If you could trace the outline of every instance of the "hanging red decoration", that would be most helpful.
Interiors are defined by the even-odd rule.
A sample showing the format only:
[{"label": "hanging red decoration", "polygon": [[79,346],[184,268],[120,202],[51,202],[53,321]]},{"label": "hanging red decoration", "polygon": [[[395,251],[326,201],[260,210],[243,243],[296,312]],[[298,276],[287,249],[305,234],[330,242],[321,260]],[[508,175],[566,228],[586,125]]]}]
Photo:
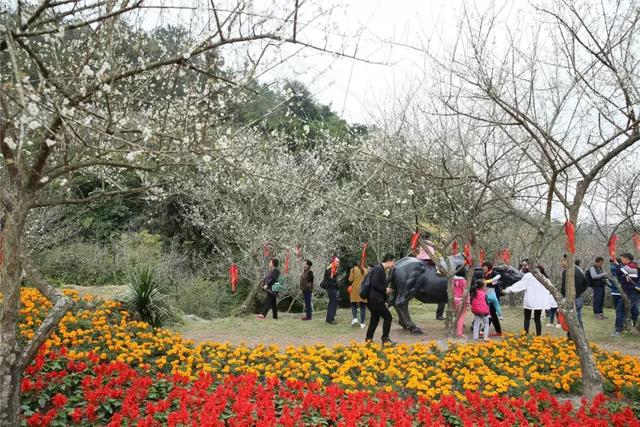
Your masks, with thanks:
[{"label": "hanging red decoration", "polygon": [[465,244],[464,247],[464,252],[465,264],[469,266],[472,265],[473,260],[471,252],[471,248],[469,244]]},{"label": "hanging red decoration", "polygon": [[365,268],[366,262],[366,252],[368,244],[366,242],[363,244],[363,248],[360,262],[360,266],[361,268]]},{"label": "hanging red decoration", "polygon": [[295,246],[295,249],[296,257],[299,261],[302,257],[301,245],[299,244]]},{"label": "hanging red decoration", "polygon": [[567,249],[571,254],[575,254],[576,250],[575,241],[575,225],[569,220],[568,219],[565,223],[564,227],[565,229],[565,233],[567,237]]},{"label": "hanging red decoration", "polygon": [[502,249],[500,254],[501,256],[501,258],[504,264],[509,264],[511,256],[510,251],[508,248],[504,248],[506,249]]},{"label": "hanging red decoration", "polygon": [[284,266],[284,273],[287,274],[289,273],[290,259],[290,253],[288,250],[285,255]]},{"label": "hanging red decoration", "polygon": [[485,251],[481,249],[479,255],[480,264],[483,264],[485,261],[486,256]]},{"label": "hanging red decoration", "polygon": [[459,250],[458,243],[455,239],[452,243],[452,249],[453,255],[455,255],[459,253]]},{"label": "hanging red decoration", "polygon": [[636,251],[640,251],[640,236],[638,233],[634,233],[632,237],[632,238]]},{"label": "hanging red decoration", "polygon": [[411,244],[410,244],[412,252],[417,250],[420,237],[420,235],[419,231],[417,231],[413,233],[411,240]]},{"label": "hanging red decoration", "polygon": [[269,257],[270,256],[270,252],[269,245],[267,244],[265,244],[263,248],[263,254],[265,257]]},{"label": "hanging red decoration", "polygon": [[230,281],[232,289],[232,292],[236,292],[238,282],[238,278],[239,270],[236,264],[232,263],[230,267],[229,267]]},{"label": "hanging red decoration", "polygon": [[334,278],[336,277],[337,269],[337,257],[333,256],[331,259],[331,277]]},{"label": "hanging red decoration", "polygon": [[615,259],[616,255],[616,248],[618,239],[617,235],[613,234],[610,238],[608,242],[608,247],[609,255],[610,259]]}]

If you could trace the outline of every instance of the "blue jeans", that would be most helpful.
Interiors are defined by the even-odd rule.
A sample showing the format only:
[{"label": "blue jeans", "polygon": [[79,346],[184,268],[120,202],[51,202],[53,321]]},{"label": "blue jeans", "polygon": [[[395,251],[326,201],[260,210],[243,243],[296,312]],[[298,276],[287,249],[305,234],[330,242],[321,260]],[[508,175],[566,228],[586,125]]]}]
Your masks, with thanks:
[{"label": "blue jeans", "polygon": [[327,309],[326,320],[328,322],[334,321],[338,306],[338,293],[337,289],[333,288],[329,288],[327,291],[329,302]]},{"label": "blue jeans", "polygon": [[[615,327],[617,332],[621,332],[624,328],[625,313],[624,310],[624,301],[621,296],[613,295],[614,304],[616,308],[616,312]],[[628,296],[630,300],[631,307],[631,318],[634,323],[637,322],[639,315],[639,310],[638,306],[640,299],[640,294],[636,292]]]},{"label": "blue jeans", "polygon": [[306,318],[311,319],[312,317],[312,291],[303,291],[304,304],[305,308]]},{"label": "blue jeans", "polygon": [[605,291],[604,286],[600,286],[596,287],[593,287],[593,311],[595,315],[599,315],[603,314],[604,299],[605,295]]},{"label": "blue jeans", "polygon": [[351,305],[352,313],[352,317],[353,319],[357,319],[358,309],[358,305],[360,308],[360,323],[364,324],[365,323],[366,313],[366,306],[364,302],[352,302]]},{"label": "blue jeans", "polygon": [[547,311],[547,315],[549,319],[549,323],[552,324],[554,324],[555,319],[558,308],[556,307],[552,307]]},{"label": "blue jeans", "polygon": [[582,296],[575,298],[575,304],[577,317],[580,324],[582,328],[584,328],[582,316],[583,300]]}]

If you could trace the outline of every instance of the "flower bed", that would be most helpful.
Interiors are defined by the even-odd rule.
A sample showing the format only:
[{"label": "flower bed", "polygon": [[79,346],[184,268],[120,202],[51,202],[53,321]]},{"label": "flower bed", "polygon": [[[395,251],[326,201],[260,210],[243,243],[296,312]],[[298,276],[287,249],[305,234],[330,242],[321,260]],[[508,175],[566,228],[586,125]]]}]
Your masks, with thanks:
[{"label": "flower bed", "polygon": [[[233,425],[247,425],[277,423],[284,425],[354,425],[358,424],[381,425],[407,425],[423,419],[435,424],[468,425],[503,422],[507,425],[533,423],[607,425],[629,424],[637,407],[630,407],[624,402],[640,400],[640,361],[636,358],[593,348],[597,363],[604,377],[608,398],[599,399],[591,406],[574,408],[568,403],[559,403],[547,393],[580,393],[580,368],[573,344],[567,340],[545,337],[511,336],[484,344],[451,345],[445,352],[432,343],[384,347],[368,344],[328,347],[319,345],[280,349],[276,346],[233,346],[227,343],[194,343],[164,329],[152,329],[146,323],[133,321],[117,302],[98,302],[70,293],[79,302],[73,312],[66,315],[59,328],[28,370],[23,382],[23,408],[31,425],[105,424],[113,421],[118,426],[122,416],[143,426],[174,421],[178,424],[215,425],[223,420]],[[26,287],[22,292],[21,333],[30,338],[50,304],[35,290]],[[364,415],[364,409],[373,412],[373,419]],[[352,408],[355,415],[347,414],[345,408]],[[593,418],[595,424],[588,424],[585,418]]]},{"label": "flower bed", "polygon": [[464,401],[450,396],[434,402],[425,398],[402,398],[395,392],[348,392],[336,385],[322,387],[319,383],[272,378],[263,382],[255,375],[229,376],[218,380],[208,373],[201,373],[196,380],[180,375],[147,375],[122,362],[101,363],[98,357],[91,353],[85,362],[70,359],[66,351],[45,351],[41,352],[22,382],[23,404],[27,424],[31,426],[52,425],[123,425],[154,426],[166,425],[231,426],[371,425],[375,426],[456,425],[472,426],[555,425],[606,426],[639,427],[640,406],[631,407],[601,396],[589,404],[583,403],[576,409],[570,401],[561,402],[547,392],[528,391],[521,397],[483,397],[477,392],[466,392]]}]

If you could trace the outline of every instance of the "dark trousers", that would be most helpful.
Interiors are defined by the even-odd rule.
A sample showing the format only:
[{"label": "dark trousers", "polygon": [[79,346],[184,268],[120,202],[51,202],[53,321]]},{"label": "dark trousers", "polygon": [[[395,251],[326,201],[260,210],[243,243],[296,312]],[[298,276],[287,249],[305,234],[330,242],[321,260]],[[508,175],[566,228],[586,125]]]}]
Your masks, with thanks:
[{"label": "dark trousers", "polygon": [[436,314],[436,319],[441,318],[444,316],[445,306],[446,308],[446,303],[438,303]]},{"label": "dark trousers", "polygon": [[593,287],[593,311],[595,315],[603,314],[603,308],[604,304],[605,292],[604,286],[599,286],[597,287]]},{"label": "dark trousers", "polygon": [[[614,295],[613,299],[616,310],[615,328],[617,332],[622,332],[624,326],[625,316],[624,305],[624,301],[622,297],[618,295]],[[631,313],[631,318],[634,325],[637,321],[640,313],[639,310],[640,298],[640,294],[636,293],[629,296],[630,301],[631,305],[630,309]]]},{"label": "dark trousers", "polygon": [[372,340],[376,330],[381,316],[383,319],[382,340],[388,340],[392,322],[392,316],[385,303],[383,302],[374,302],[370,301],[367,303],[370,313],[370,322],[366,334],[366,340]]},{"label": "dark trousers", "polygon": [[326,320],[328,322],[334,321],[338,306],[338,293],[337,289],[333,288],[329,288],[327,291],[329,302],[327,309]]},{"label": "dark trousers", "polygon": [[312,291],[303,291],[304,304],[306,316],[306,318],[311,319],[312,317]]},{"label": "dark trousers", "polygon": [[277,305],[277,294],[275,294],[267,293],[267,296],[261,313],[264,316],[266,316],[270,308],[272,310],[273,318],[276,319],[278,318]]},{"label": "dark trousers", "polygon": [[499,319],[495,308],[493,304],[489,304],[490,312],[490,319],[489,321],[490,325],[493,324],[495,331],[495,332],[500,334],[502,333],[501,328],[500,320]]},{"label": "dark trousers", "polygon": [[526,333],[529,334],[530,323],[532,310],[534,314],[534,318],[536,329],[536,336],[540,336],[542,332],[542,328],[541,319],[542,310],[536,310],[524,309],[524,328]]},{"label": "dark trousers", "polygon": [[553,307],[549,309],[548,312],[549,323],[553,325],[555,320],[558,309],[557,307]]}]

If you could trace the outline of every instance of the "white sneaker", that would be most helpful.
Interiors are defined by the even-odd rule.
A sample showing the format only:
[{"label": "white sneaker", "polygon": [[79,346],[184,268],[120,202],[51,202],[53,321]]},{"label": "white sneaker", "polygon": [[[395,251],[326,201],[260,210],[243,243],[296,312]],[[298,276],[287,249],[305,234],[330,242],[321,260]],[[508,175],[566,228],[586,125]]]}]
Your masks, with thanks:
[{"label": "white sneaker", "polygon": [[548,327],[552,327],[554,325],[550,323],[548,323],[544,326]]},{"label": "white sneaker", "polygon": [[561,328],[563,327],[559,324],[557,324],[556,323],[555,328]]},{"label": "white sneaker", "polygon": [[366,328],[366,324],[364,323],[360,323],[360,327],[361,329],[365,329]]},{"label": "white sneaker", "polygon": [[359,323],[357,318],[353,318],[351,322],[351,326],[354,326],[358,324]]},{"label": "white sneaker", "polygon": [[499,320],[504,320],[504,317],[503,316],[499,316]]}]

